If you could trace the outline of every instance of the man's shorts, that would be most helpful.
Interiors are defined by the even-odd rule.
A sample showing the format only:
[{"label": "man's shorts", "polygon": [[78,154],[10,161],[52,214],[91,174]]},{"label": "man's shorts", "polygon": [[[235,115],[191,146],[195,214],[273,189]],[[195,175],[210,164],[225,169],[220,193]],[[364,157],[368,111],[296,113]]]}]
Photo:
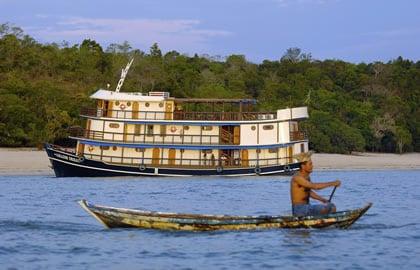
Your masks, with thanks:
[{"label": "man's shorts", "polygon": [[336,206],[332,203],[326,203],[324,204],[313,204],[315,205],[307,204],[301,204],[293,205],[292,207],[292,211],[294,216],[312,216],[321,215],[321,211],[325,209],[327,209],[329,214],[333,211],[331,210]]}]

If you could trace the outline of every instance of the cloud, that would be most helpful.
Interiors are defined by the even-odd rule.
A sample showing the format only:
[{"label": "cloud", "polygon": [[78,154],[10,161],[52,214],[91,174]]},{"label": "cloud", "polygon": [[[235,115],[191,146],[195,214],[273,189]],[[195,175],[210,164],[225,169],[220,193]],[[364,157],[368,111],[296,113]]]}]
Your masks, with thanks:
[{"label": "cloud", "polygon": [[231,32],[223,30],[207,29],[202,29],[200,20],[189,20],[137,19],[118,19],[96,18],[70,17],[58,18],[56,22],[44,27],[25,27],[26,31],[35,36],[49,42],[55,41],[55,42],[64,40],[77,43],[86,38],[94,39],[102,43],[121,43],[126,40],[137,48],[148,48],[156,41],[162,49],[195,52],[207,49],[210,39],[232,36]]}]

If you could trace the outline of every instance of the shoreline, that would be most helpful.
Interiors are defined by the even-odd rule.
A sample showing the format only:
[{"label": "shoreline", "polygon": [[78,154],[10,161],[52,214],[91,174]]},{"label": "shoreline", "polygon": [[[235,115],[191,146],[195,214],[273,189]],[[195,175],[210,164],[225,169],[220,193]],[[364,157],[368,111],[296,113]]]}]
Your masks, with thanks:
[{"label": "shoreline", "polygon": [[[420,153],[406,153],[401,155],[397,154],[379,153],[370,153],[364,152],[350,155],[317,153],[313,154],[312,159],[314,163],[315,172],[316,171],[360,170],[420,170]],[[36,148],[0,148],[0,175],[4,176],[7,175],[44,175],[53,176],[54,174],[47,156],[44,150],[39,150]]]}]

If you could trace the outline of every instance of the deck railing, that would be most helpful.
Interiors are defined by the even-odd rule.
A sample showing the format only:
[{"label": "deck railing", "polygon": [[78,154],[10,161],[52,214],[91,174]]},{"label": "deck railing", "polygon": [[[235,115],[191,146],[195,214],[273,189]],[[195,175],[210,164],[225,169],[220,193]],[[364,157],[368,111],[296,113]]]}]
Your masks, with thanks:
[{"label": "deck railing", "polygon": [[154,120],[193,120],[216,121],[237,121],[260,120],[269,120],[278,118],[276,112],[192,112],[176,111],[172,112],[156,111],[143,111],[121,110],[112,110],[96,108],[82,108],[80,114],[81,116],[88,117],[102,117],[122,119]]},{"label": "deck railing", "polygon": [[215,145],[220,144],[219,135],[204,135],[196,134],[198,135],[180,134],[168,134],[134,133],[103,132],[101,131],[88,130],[76,127],[71,127],[73,128],[69,128],[69,135],[72,137],[82,138],[95,140],[115,142],[134,143],[149,143],[174,144],[185,144],[200,145],[204,144],[209,145]]},{"label": "deck railing", "polygon": [[85,158],[116,164],[120,164],[132,166],[149,165],[155,167],[191,167],[204,168],[227,167],[248,167],[276,165],[286,165],[290,161],[290,157],[255,159],[243,159],[239,158],[231,159],[208,159],[203,158],[199,159],[195,158],[159,158],[137,157],[127,157],[103,155],[84,153]]},{"label": "deck railing", "polygon": [[[140,133],[105,132],[101,131],[88,130],[78,127],[71,127],[68,134],[72,137],[103,141],[131,143],[151,143],[170,144],[207,145],[228,145],[233,144],[233,135],[229,133],[230,137],[224,140],[218,135],[188,134],[168,134],[170,133],[162,134]],[[290,142],[308,140],[307,133],[303,131],[294,131],[290,133]],[[222,133],[222,137],[227,135]]]},{"label": "deck railing", "polygon": [[306,140],[308,139],[307,134],[305,131],[294,131],[290,132],[290,141],[299,141]]}]

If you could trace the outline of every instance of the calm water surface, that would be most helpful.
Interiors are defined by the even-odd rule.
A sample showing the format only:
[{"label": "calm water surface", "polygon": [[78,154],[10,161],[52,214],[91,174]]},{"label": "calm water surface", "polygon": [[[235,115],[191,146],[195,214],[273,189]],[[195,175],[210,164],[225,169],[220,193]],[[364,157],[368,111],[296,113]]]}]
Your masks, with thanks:
[{"label": "calm water surface", "polygon": [[[337,190],[333,200],[340,210],[359,207],[370,201],[374,204],[367,214],[348,230],[332,229],[273,230],[232,232],[168,232],[134,229],[119,229],[107,230],[78,206],[77,200],[85,198],[94,203],[120,207],[143,208],[152,210],[178,212],[247,215],[273,215],[290,213],[288,177],[210,178],[203,177],[182,179],[168,178],[115,178],[109,179],[79,178],[56,178],[48,176],[0,176],[0,269],[228,269],[376,269],[420,269],[420,171],[356,171],[314,172],[312,181],[342,179],[342,187]],[[319,192],[325,196],[329,195],[330,189]]]}]

